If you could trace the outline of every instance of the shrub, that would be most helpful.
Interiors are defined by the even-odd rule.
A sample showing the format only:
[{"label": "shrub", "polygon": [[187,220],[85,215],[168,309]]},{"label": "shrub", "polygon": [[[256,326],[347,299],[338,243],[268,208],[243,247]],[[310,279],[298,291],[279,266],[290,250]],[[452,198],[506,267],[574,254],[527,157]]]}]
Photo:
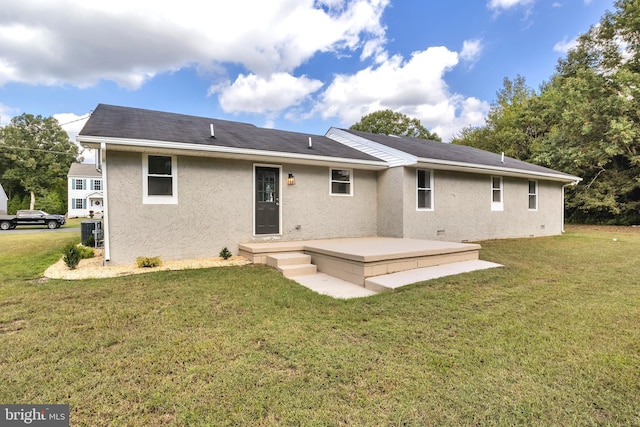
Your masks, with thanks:
[{"label": "shrub", "polygon": [[95,252],[93,248],[84,246],[78,246],[78,250],[80,253],[81,259],[87,259],[92,258],[95,256]]},{"label": "shrub", "polygon": [[85,259],[92,258],[96,255],[93,249],[76,244],[72,243],[68,243],[63,249],[63,260],[69,269],[76,269],[81,259]]},{"label": "shrub", "polygon": [[226,260],[232,256],[232,253],[227,249],[229,248],[225,247],[220,251],[219,256],[221,257],[225,260]]},{"label": "shrub", "polygon": [[81,259],[81,256],[79,248],[75,243],[70,243],[64,247],[64,251],[63,260],[69,269],[73,270],[77,267]]},{"label": "shrub", "polygon": [[136,260],[137,266],[140,268],[148,268],[160,266],[162,263],[160,257],[137,257]]},{"label": "shrub", "polygon": [[96,246],[95,245],[95,237],[92,235],[86,238],[85,242],[83,242],[83,245],[90,247]]}]

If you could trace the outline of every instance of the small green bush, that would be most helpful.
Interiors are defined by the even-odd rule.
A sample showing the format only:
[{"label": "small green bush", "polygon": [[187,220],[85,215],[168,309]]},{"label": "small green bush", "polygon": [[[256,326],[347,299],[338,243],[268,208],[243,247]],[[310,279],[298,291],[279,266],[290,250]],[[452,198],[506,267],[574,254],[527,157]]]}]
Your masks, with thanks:
[{"label": "small green bush", "polygon": [[136,260],[137,266],[140,268],[150,268],[160,266],[162,263],[160,257],[137,257]]},{"label": "small green bush", "polygon": [[90,247],[94,247],[95,245],[95,237],[92,235],[88,237],[87,238],[83,244],[86,246]]},{"label": "small green bush", "polygon": [[67,267],[72,270],[76,268],[82,258],[80,252],[78,245],[74,243],[69,243],[64,247],[63,251],[64,255],[63,256],[63,260]]},{"label": "small green bush", "polygon": [[63,249],[63,260],[69,269],[76,269],[81,259],[93,258],[95,255],[94,249],[86,247],[73,243],[68,243]]},{"label": "small green bush", "polygon": [[87,259],[95,257],[95,252],[93,248],[84,246],[78,246],[78,249],[80,253],[81,259]]},{"label": "small green bush", "polygon": [[225,260],[226,260],[232,256],[232,253],[227,249],[229,248],[225,247],[220,251],[219,256],[221,257]]}]

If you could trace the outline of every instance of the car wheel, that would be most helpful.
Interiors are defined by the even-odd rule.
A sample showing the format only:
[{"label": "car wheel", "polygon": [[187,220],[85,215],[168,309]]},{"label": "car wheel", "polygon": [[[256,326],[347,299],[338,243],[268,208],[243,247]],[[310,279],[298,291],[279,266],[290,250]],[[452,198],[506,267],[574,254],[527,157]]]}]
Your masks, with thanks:
[{"label": "car wheel", "polygon": [[9,230],[11,228],[11,224],[9,222],[5,221],[1,222],[0,223],[0,229],[5,230]]},{"label": "car wheel", "polygon": [[48,221],[47,223],[47,227],[50,229],[55,229],[59,226],[58,225],[57,221]]}]

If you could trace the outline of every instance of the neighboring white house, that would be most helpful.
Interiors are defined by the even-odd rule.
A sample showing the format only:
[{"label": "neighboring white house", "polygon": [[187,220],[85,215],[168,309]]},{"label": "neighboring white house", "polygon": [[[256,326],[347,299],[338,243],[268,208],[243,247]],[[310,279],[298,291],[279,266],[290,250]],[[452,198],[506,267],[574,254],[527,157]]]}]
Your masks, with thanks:
[{"label": "neighboring white house", "polygon": [[8,198],[1,184],[0,185],[0,214],[7,214],[7,208]]},{"label": "neighboring white house", "polygon": [[98,217],[102,216],[103,208],[103,183],[101,173],[97,171],[94,164],[89,164],[73,163],[70,168],[68,174],[68,217],[89,217],[92,213]]}]

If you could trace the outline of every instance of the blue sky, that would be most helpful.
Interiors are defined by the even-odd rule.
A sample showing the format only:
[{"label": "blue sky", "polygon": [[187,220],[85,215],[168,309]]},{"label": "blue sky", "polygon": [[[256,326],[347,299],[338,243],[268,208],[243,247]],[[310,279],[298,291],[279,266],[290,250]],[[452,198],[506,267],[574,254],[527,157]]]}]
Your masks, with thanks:
[{"label": "blue sky", "polygon": [[599,22],[606,10],[613,10],[614,0],[412,0],[257,0],[164,2],[155,0],[48,0],[21,0],[2,5],[0,16],[0,125],[6,125],[12,117],[24,113],[56,117],[73,138],[90,112],[99,102],[254,123],[258,126],[322,134],[331,126],[348,127],[365,114],[387,107],[416,118],[447,141],[465,126],[481,124],[504,79],[522,75],[533,89],[550,77],[575,38]]}]

